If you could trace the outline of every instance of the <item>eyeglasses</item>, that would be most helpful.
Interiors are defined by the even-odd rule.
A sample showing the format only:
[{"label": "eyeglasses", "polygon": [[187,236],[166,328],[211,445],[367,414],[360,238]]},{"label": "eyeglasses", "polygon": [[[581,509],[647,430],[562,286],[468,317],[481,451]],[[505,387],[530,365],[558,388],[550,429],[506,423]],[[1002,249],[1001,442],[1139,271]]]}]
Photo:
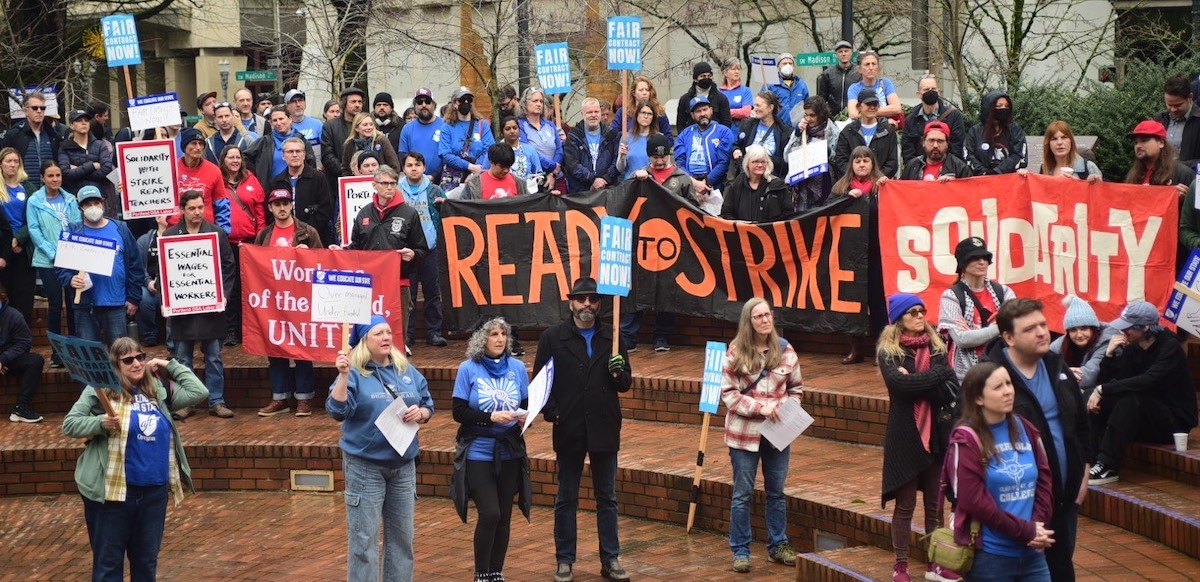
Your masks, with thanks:
[{"label": "eyeglasses", "polygon": [[383,181],[377,180],[373,183],[386,187],[393,187],[397,185],[397,181]]},{"label": "eyeglasses", "polygon": [[414,105],[420,106],[421,105],[429,105],[433,104],[433,100],[428,98],[420,98],[415,100],[414,101]]},{"label": "eyeglasses", "polygon": [[927,309],[924,307],[915,307],[905,312],[905,315],[912,317],[922,316],[927,313]]},{"label": "eyeglasses", "polygon": [[147,358],[147,353],[140,353],[134,355],[120,358],[121,363],[127,366],[132,364],[136,361],[141,362],[145,362]]},{"label": "eyeglasses", "polygon": [[299,149],[287,149],[289,150],[284,150],[283,153],[289,155],[300,155],[305,153],[305,150]]},{"label": "eyeglasses", "polygon": [[572,296],[572,299],[581,303],[591,303],[598,304],[601,300],[601,296],[598,294],[584,294],[580,295],[576,295]]},{"label": "eyeglasses", "polygon": [[28,105],[27,108],[34,111],[44,111],[48,108],[47,107],[43,105],[43,106]]},{"label": "eyeglasses", "polygon": [[757,314],[751,315],[751,319],[757,321],[766,321],[772,319],[772,314],[769,310],[768,312]]}]

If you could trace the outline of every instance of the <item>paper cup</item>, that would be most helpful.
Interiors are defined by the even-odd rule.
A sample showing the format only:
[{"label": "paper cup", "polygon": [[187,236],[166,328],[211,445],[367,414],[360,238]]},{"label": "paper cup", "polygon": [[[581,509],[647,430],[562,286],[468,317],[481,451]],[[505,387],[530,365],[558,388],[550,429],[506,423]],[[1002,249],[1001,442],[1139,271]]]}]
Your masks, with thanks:
[{"label": "paper cup", "polygon": [[1187,450],[1188,440],[1189,433],[1173,433],[1176,451],[1183,452]]}]

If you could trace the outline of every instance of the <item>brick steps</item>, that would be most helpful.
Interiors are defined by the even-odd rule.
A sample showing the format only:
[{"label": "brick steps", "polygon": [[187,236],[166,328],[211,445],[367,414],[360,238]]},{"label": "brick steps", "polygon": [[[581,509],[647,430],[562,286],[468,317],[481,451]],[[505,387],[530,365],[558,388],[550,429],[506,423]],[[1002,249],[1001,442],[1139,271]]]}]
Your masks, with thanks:
[{"label": "brick steps", "polygon": [[[834,550],[798,554],[797,560],[796,582],[867,582],[890,579],[894,557],[890,551],[871,546],[858,546]],[[923,565],[910,561],[910,574],[923,572]]]},{"label": "brick steps", "polygon": [[1092,488],[1082,508],[1082,512],[1090,517],[1125,529],[1165,545],[1194,558],[1200,558],[1200,491],[1195,486],[1130,470],[1122,470],[1120,481]]}]

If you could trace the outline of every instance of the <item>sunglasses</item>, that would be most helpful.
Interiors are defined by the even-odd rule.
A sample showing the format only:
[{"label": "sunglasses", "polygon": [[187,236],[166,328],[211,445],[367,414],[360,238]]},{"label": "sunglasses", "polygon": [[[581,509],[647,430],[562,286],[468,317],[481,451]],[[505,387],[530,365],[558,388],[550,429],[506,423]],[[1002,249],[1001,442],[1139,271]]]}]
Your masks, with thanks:
[{"label": "sunglasses", "polygon": [[29,109],[35,111],[44,111],[48,108],[45,106],[35,106],[31,105],[26,107]]},{"label": "sunglasses", "polygon": [[928,310],[924,307],[915,307],[905,312],[905,316],[906,315],[913,317],[926,314]]},{"label": "sunglasses", "polygon": [[583,294],[572,296],[572,299],[581,303],[588,302],[598,304],[601,300],[601,296],[598,294]]},{"label": "sunglasses", "polygon": [[130,356],[120,358],[121,363],[125,365],[132,365],[136,361],[141,362],[145,362],[147,358],[147,353],[140,353]]},{"label": "sunglasses", "polygon": [[414,100],[414,104],[419,106],[420,105],[429,105],[433,104],[433,100],[426,98],[422,98]]}]

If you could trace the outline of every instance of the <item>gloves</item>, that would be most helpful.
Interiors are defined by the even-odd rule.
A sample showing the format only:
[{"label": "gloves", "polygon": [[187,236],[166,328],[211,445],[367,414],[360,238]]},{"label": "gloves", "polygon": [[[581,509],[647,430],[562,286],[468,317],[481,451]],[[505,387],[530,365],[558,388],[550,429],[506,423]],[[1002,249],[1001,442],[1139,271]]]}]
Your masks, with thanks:
[{"label": "gloves", "polygon": [[626,362],[624,357],[618,354],[613,356],[609,361],[608,366],[609,373],[616,374],[621,373],[625,370]]}]

